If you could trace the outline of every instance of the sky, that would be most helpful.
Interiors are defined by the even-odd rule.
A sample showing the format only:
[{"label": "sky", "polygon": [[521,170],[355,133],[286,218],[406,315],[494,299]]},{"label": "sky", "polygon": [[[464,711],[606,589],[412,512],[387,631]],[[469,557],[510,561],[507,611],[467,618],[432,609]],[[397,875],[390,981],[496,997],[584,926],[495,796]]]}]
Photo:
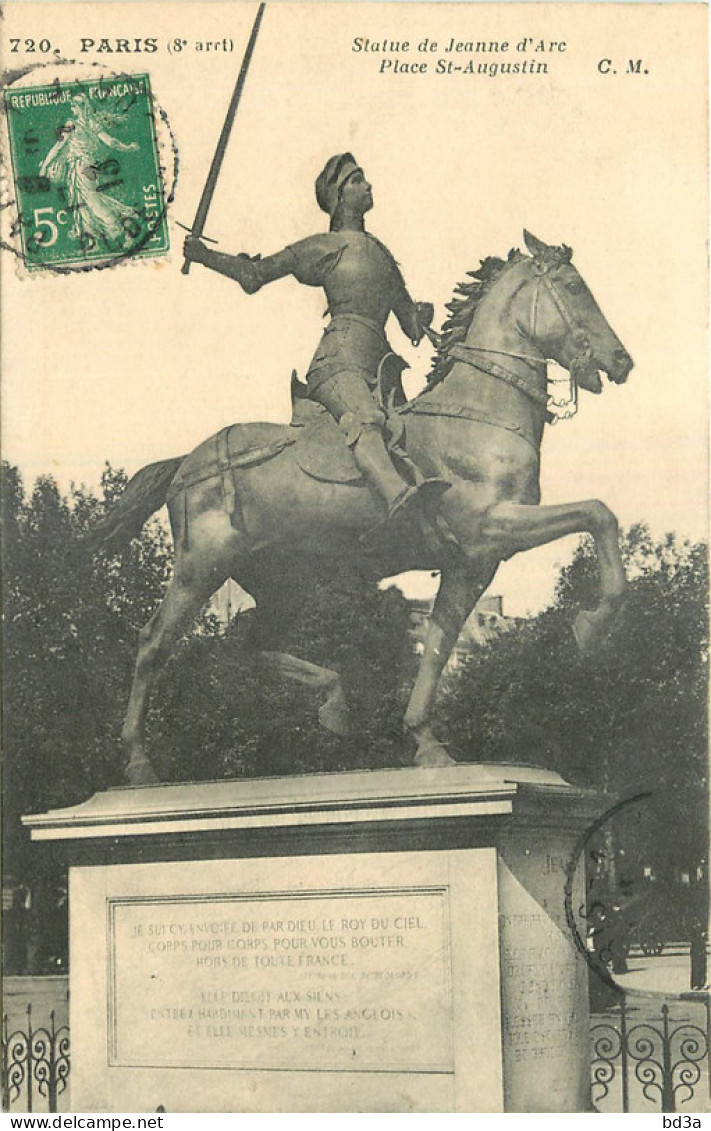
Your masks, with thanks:
[{"label": "sky", "polygon": [[[484,257],[521,245],[524,226],[546,241],[572,245],[575,263],[636,364],[628,383],[595,397],[582,393],[578,417],[546,430],[541,460],[544,503],[599,497],[609,504],[624,526],[639,521],[695,539],[707,536],[707,358],[705,32],[704,5],[334,4],[269,4],[205,231],[223,250],[267,253],[326,226],[313,195],[313,180],[330,154],[352,149],[374,186],[375,205],[367,224],[396,254],[413,297],[434,302],[439,325],[455,284]],[[155,96],[171,128],[164,140],[166,162],[177,152],[178,176],[170,211],[172,253],[164,259],[68,276],[25,275],[10,251],[2,254],[2,452],[20,466],[27,485],[40,473],[52,473],[64,490],[73,482],[96,486],[105,460],[132,473],[149,462],[185,452],[232,421],[288,420],[290,370],[304,374],[323,325],[323,295],[286,278],[249,298],[233,282],[198,268],[181,275],[181,227],[192,221],[256,8],[251,3],[147,4],[84,5],[12,3],[6,9],[5,36],[23,37],[39,25],[77,72],[92,66],[150,74]],[[519,556],[501,568],[492,586],[513,616],[535,610],[549,600],[558,564],[567,561],[575,538]],[[450,40],[510,44],[545,42],[546,74],[440,74],[434,69]],[[156,53],[81,52],[81,40],[125,37],[157,39]],[[430,350],[414,350],[393,325],[390,342],[411,363],[410,392],[423,386]],[[430,61],[427,75],[381,68],[384,61]],[[353,49],[357,41],[411,43],[391,53]],[[406,583],[412,596],[432,592],[435,582],[427,574]],[[198,51],[196,44],[232,40],[234,51]],[[474,56],[464,48],[456,58],[492,61],[505,55]],[[643,59],[645,73],[627,73],[627,60]],[[188,43],[178,54],[166,50],[177,35]],[[424,40],[438,43],[435,52],[417,52]],[[601,74],[599,62],[608,57],[615,73]]]}]

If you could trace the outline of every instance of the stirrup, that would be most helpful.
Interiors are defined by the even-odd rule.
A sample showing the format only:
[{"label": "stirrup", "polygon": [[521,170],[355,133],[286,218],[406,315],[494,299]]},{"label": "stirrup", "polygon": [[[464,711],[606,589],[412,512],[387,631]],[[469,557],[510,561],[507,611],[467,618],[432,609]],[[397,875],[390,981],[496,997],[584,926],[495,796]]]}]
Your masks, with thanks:
[{"label": "stirrup", "polygon": [[388,514],[388,520],[402,515],[409,512],[415,504],[420,504],[422,510],[427,514],[432,513],[438,506],[442,496],[452,485],[443,479],[432,478],[423,481],[415,486],[406,486],[390,506]]},{"label": "stirrup", "polygon": [[441,479],[429,479],[415,486],[406,486],[390,505],[387,516],[363,534],[358,541],[367,548],[374,548],[381,536],[411,520],[417,520],[417,525],[421,528],[424,523],[430,525],[429,518],[435,511],[443,494],[450,488],[451,484]]}]

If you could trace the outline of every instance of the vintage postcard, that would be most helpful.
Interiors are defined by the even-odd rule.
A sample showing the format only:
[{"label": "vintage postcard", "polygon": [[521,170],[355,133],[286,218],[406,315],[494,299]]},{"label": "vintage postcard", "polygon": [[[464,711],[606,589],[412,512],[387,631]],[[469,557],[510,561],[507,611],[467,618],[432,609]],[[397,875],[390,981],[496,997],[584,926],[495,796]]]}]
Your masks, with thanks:
[{"label": "vintage postcard", "polygon": [[10,1111],[322,1112],[666,1112],[697,1118],[709,1106],[707,685],[708,277],[707,5],[699,3],[434,2],[355,0],[8,2],[2,11],[0,141],[4,646],[4,1103]]}]

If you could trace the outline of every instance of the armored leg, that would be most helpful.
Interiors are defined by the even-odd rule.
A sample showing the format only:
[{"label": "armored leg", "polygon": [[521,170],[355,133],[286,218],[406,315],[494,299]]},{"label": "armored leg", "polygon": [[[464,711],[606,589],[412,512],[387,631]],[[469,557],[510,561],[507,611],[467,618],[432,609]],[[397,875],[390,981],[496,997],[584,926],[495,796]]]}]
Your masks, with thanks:
[{"label": "armored leg", "polygon": [[339,424],[345,435],[346,443],[352,448],[357,467],[368,483],[385,502],[389,510],[408,487],[395,468],[386,450],[383,433],[386,423],[385,415],[376,405],[365,379],[354,372],[342,371],[317,387],[312,396],[329,410]]},{"label": "armored leg", "polygon": [[388,522],[397,516],[399,520],[423,514],[421,506],[424,502],[435,504],[449,485],[440,480],[430,480],[415,486],[408,484],[396,470],[386,449],[383,433],[386,423],[385,415],[376,405],[365,377],[356,371],[344,370],[324,381],[310,395],[327,408],[338,422],[353,453],[357,465],[369,486],[373,488],[385,503],[388,510]]}]

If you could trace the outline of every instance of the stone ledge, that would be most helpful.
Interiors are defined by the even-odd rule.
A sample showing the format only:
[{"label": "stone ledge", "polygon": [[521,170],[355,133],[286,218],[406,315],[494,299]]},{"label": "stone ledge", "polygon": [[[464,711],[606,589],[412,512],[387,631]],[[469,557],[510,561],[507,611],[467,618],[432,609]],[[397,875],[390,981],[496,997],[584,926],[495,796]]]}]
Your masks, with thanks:
[{"label": "stone ledge", "polygon": [[272,828],[450,820],[471,817],[505,817],[515,812],[544,818],[547,811],[579,817],[601,812],[601,795],[569,785],[559,774],[532,765],[480,763],[438,768],[411,768],[175,784],[118,788],[102,792],[77,805],[22,818],[35,840],[85,840],[95,838],[231,832]]}]

